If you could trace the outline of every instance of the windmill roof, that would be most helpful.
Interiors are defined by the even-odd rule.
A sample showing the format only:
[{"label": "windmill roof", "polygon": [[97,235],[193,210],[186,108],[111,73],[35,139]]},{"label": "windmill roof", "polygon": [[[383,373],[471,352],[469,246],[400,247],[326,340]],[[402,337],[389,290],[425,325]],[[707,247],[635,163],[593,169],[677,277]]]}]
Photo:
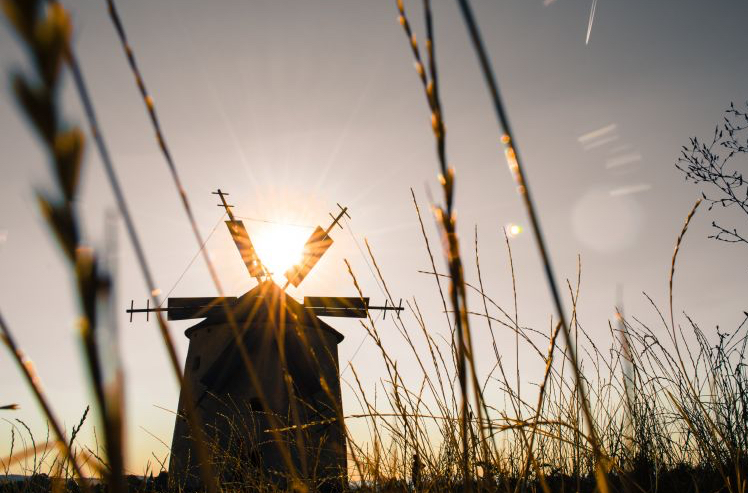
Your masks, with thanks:
[{"label": "windmill roof", "polygon": [[[289,296],[272,281],[267,281],[257,286],[237,299],[231,302],[230,309],[241,332],[242,344],[246,347],[264,347],[263,340],[267,342],[268,331],[276,330],[281,324],[288,323],[316,328],[333,335],[336,345],[342,341],[343,335],[338,332]],[[241,372],[243,367],[239,347],[230,339],[223,348],[200,380],[207,388],[214,392],[219,392]],[[289,371],[297,383],[305,382],[305,388],[316,388],[319,384],[319,379],[314,376],[314,365],[310,364],[308,350],[303,350],[304,344],[292,335],[295,331],[285,330],[287,354],[295,354],[288,361]],[[221,324],[226,324],[228,318],[223,310],[212,311],[206,319],[186,331],[188,337],[197,330]]]},{"label": "windmill roof", "polygon": [[[301,325],[316,327],[333,335],[338,343],[345,339],[343,335],[287,294],[275,283],[269,280],[259,284],[230,304],[230,309],[234,319],[241,329],[247,328],[258,323],[265,323],[271,320],[276,320],[276,323],[296,321]],[[186,330],[185,334],[188,338],[196,331],[211,326],[228,323],[229,318],[224,310],[212,313],[202,321]]]}]

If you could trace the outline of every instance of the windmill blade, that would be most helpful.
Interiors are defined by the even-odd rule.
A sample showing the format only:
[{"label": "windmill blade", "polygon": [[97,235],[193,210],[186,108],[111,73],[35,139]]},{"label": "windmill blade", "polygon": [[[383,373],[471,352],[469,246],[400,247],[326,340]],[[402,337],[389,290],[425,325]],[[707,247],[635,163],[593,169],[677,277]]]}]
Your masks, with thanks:
[{"label": "windmill blade", "polygon": [[189,298],[169,298],[167,307],[150,307],[149,299],[147,301],[146,308],[134,308],[134,301],[131,301],[130,308],[125,311],[130,315],[130,322],[132,322],[133,314],[138,313],[145,313],[147,321],[150,312],[167,312],[167,320],[184,320],[197,318],[218,317],[225,315],[225,305],[232,309],[237,306],[238,301],[236,297],[191,297]]},{"label": "windmill blade", "polygon": [[308,310],[312,311],[315,315],[320,316],[349,317],[354,318],[365,318],[369,304],[369,298],[351,297],[304,297],[304,301],[303,306]]},{"label": "windmill blade", "polygon": [[366,318],[369,311],[374,310],[382,311],[385,319],[388,311],[393,311],[399,318],[399,313],[403,310],[401,298],[399,305],[389,304],[386,299],[383,306],[374,306],[370,305],[368,296],[364,298],[358,297],[304,297],[303,307],[317,316],[341,317],[358,318]]},{"label": "windmill blade", "polygon": [[321,257],[333,243],[332,239],[329,235],[330,231],[337,225],[341,227],[339,223],[344,216],[351,218],[347,212],[348,208],[337,204],[340,209],[337,217],[330,214],[333,220],[329,227],[325,230],[318,226],[307,241],[304,248],[301,262],[295,265],[286,271],[285,275],[287,282],[283,289],[284,291],[288,285],[293,284],[295,288],[301,283]]},{"label": "windmill blade", "polygon": [[267,272],[260,260],[253,246],[245,227],[242,222],[236,220],[231,209],[233,206],[228,204],[225,197],[230,195],[219,188],[217,191],[212,193],[219,196],[221,203],[217,205],[224,208],[229,217],[229,221],[225,222],[248,270],[250,276],[256,278],[260,283],[263,277],[267,276]]},{"label": "windmill blade", "polygon": [[232,308],[236,306],[238,301],[237,297],[191,297],[187,298],[168,298],[167,312],[168,320],[184,320],[198,318],[221,316],[225,314],[225,309],[224,304]]},{"label": "windmill blade", "polygon": [[233,220],[225,221],[225,222],[238,249],[251,277],[257,278],[258,280],[266,275],[265,269],[260,260],[245,228],[241,221]]},{"label": "windmill blade", "polygon": [[314,267],[321,257],[333,243],[332,239],[325,230],[318,226],[312,234],[305,244],[301,262],[288,269],[284,274],[289,283],[297,287],[309,273],[312,268]]}]

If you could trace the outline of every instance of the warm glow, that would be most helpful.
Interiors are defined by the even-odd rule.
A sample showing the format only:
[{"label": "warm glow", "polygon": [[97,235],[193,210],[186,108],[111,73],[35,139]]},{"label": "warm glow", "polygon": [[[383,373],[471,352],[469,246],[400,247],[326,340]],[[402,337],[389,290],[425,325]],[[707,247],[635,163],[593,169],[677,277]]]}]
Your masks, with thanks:
[{"label": "warm glow", "polygon": [[283,275],[288,268],[300,261],[304,245],[313,230],[309,228],[279,224],[270,224],[251,234],[253,244],[261,261],[272,274],[274,280],[278,283],[284,283],[285,279]]},{"label": "warm glow", "polygon": [[517,237],[521,232],[522,234],[522,227],[516,224],[512,223],[511,223],[507,225],[506,229],[507,235],[511,238]]}]

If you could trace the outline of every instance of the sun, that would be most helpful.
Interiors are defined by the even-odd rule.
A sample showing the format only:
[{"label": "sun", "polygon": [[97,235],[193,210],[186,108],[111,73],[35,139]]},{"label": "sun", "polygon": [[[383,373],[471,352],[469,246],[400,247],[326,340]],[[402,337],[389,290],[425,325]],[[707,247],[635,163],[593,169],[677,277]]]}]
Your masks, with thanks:
[{"label": "sun", "polygon": [[271,274],[276,283],[285,283],[284,273],[292,266],[300,261],[302,256],[304,245],[312,230],[303,227],[279,224],[267,224],[253,235],[253,243],[260,260]]}]

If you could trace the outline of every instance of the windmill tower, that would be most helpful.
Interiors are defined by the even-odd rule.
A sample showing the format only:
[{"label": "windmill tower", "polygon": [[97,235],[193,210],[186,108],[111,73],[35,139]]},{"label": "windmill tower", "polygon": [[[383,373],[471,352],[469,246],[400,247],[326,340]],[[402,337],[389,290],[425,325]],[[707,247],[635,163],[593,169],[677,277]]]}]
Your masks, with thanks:
[{"label": "windmill tower", "polygon": [[[243,223],[235,217],[220,188],[216,193],[230,218],[226,224],[250,276],[258,280],[255,287],[238,297],[168,298],[166,307],[135,309],[132,302],[128,314],[166,311],[168,320],[203,319],[185,331],[189,344],[184,373],[191,387],[194,400],[192,404],[199,414],[214,464],[223,481],[245,484],[248,478],[274,482],[284,488],[292,477],[308,481],[313,488],[330,489],[345,484],[347,466],[337,346],[344,337],[319,317],[366,317],[369,310],[401,311],[402,306],[369,306],[369,298],[305,297],[302,304],[284,293],[289,284],[298,286],[333,242],[329,233],[348,212],[344,206],[326,230],[318,226],[305,244],[302,260],[285,273],[287,281],[282,288],[276,284],[259,258]],[[184,391],[180,395],[171,449],[170,474],[178,483],[190,487],[199,486],[199,468],[195,443],[184,415],[186,397]]]}]

